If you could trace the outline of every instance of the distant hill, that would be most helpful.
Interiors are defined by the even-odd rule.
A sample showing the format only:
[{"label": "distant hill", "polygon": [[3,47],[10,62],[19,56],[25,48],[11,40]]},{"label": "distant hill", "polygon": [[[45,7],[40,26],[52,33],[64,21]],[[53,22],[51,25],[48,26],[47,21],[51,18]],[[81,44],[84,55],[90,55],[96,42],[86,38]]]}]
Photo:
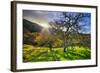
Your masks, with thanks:
[{"label": "distant hill", "polygon": [[29,21],[25,19],[23,19],[23,32],[40,32],[42,28],[41,26],[36,23]]},{"label": "distant hill", "polygon": [[38,32],[40,32],[42,29],[42,27],[36,23],[29,21],[25,19],[23,19],[23,43],[26,44],[36,44],[36,42],[35,42],[33,37],[31,33]]}]

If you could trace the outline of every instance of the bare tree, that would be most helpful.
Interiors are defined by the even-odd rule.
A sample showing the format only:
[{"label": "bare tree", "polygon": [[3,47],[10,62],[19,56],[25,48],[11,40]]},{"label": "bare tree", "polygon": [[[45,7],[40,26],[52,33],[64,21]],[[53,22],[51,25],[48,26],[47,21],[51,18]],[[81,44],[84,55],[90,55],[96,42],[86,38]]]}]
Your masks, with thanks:
[{"label": "bare tree", "polygon": [[52,31],[56,34],[61,34],[63,41],[64,41],[63,46],[64,52],[68,51],[67,50],[67,46],[71,43],[68,43],[68,39],[72,40],[71,39],[69,36],[71,34],[75,33],[79,33],[82,28],[84,25],[80,25],[80,23],[78,23],[84,19],[81,19],[85,17],[88,16],[82,13],[72,13],[62,12],[60,18],[59,16],[59,20],[54,19],[54,21],[52,22],[50,22],[51,27]]}]

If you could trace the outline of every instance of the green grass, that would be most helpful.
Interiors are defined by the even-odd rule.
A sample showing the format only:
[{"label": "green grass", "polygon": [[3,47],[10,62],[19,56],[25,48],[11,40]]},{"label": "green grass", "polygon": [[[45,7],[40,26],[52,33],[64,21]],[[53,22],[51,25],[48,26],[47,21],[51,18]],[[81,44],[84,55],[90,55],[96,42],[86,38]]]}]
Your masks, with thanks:
[{"label": "green grass", "polygon": [[68,49],[66,53],[64,51],[63,53],[63,48],[53,48],[53,51],[51,52],[48,47],[37,47],[30,45],[28,45],[24,44],[23,51],[23,62],[37,62],[52,61],[60,61],[75,60],[79,60],[90,59],[91,57],[91,49],[88,48],[75,46],[76,47],[68,47]]}]

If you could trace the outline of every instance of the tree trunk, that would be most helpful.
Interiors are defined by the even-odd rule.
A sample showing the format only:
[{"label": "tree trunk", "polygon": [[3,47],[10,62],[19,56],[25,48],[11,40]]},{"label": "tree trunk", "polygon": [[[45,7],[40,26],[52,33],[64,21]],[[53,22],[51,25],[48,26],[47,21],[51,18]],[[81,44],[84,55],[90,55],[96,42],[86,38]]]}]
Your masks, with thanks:
[{"label": "tree trunk", "polygon": [[53,43],[49,42],[49,48],[52,53],[52,44]]},{"label": "tree trunk", "polygon": [[66,36],[64,34],[64,52],[68,52],[66,51],[67,43]]},{"label": "tree trunk", "polygon": [[64,47],[64,52],[66,52],[66,47]]}]

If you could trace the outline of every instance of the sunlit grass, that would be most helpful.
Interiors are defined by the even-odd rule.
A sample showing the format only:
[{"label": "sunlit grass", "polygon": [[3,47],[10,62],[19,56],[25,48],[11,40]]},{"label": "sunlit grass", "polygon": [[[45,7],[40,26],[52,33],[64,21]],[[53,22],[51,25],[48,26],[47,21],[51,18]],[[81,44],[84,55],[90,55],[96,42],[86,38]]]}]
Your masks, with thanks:
[{"label": "sunlit grass", "polygon": [[23,62],[36,62],[51,61],[60,61],[75,60],[79,60],[90,59],[91,57],[91,50],[90,52],[91,49],[83,47],[73,46],[75,47],[68,47],[68,49],[66,53],[64,51],[63,53],[63,48],[53,48],[53,51],[50,51],[48,47],[38,47],[30,45],[28,45],[24,44],[23,49]]}]

